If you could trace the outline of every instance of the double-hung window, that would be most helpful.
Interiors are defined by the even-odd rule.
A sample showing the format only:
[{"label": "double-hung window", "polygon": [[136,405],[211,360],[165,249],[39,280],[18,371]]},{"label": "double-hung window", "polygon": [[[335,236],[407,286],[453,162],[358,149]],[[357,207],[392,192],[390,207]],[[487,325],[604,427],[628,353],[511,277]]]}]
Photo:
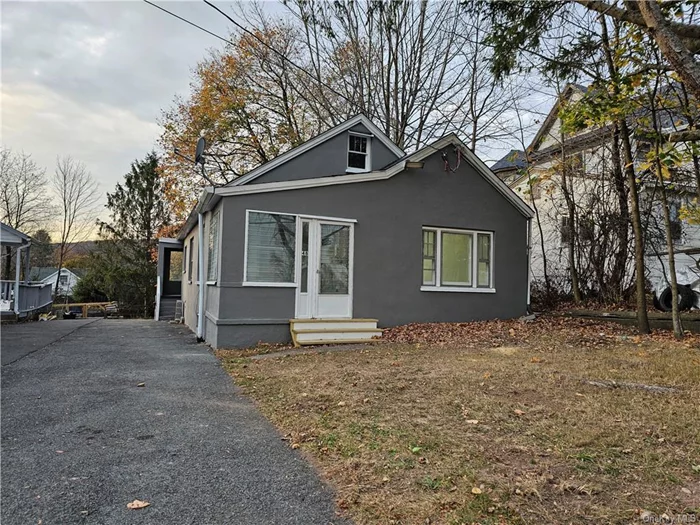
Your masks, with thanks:
[{"label": "double-hung window", "polygon": [[350,133],[348,143],[348,157],[347,172],[365,172],[370,171],[371,161],[370,163],[371,143],[371,137],[366,135]]},{"label": "double-hung window", "polygon": [[219,218],[220,210],[217,210],[212,216],[209,229],[208,250],[207,281],[212,282],[217,280],[218,268],[219,231]]},{"label": "double-hung window", "polygon": [[453,291],[494,292],[493,279],[493,234],[489,232],[435,228],[423,228],[422,265],[422,291]]},{"label": "double-hung window", "polygon": [[189,282],[193,282],[194,262],[194,248],[193,250],[194,234],[189,241],[189,253],[188,266]]},{"label": "double-hung window", "polygon": [[296,216],[290,215],[249,211],[247,215],[246,246],[245,283],[249,284],[286,285],[294,285],[295,281]]}]

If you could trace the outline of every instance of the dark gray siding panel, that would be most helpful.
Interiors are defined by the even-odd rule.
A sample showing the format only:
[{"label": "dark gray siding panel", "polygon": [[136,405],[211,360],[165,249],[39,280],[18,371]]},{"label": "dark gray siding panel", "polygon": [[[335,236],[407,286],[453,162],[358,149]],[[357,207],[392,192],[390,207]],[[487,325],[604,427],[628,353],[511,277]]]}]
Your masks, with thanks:
[{"label": "dark gray siding panel", "polygon": [[[456,173],[445,173],[437,152],[427,160],[423,169],[405,171],[388,180],[223,198],[226,219],[222,234],[222,284],[218,318],[223,319],[264,319],[270,321],[294,317],[294,288],[240,288],[243,276],[245,209],[328,216],[355,219],[354,288],[354,317],[378,318],[381,327],[411,322],[446,321],[453,322],[516,317],[526,313],[527,274],[526,218],[471,167],[464,162]],[[436,292],[420,292],[422,226],[436,226],[494,231],[494,282],[497,292],[493,294]],[[223,346],[229,344],[219,325],[218,343]],[[251,327],[252,332],[261,328]]]},{"label": "dark gray siding panel", "polygon": [[291,339],[289,323],[269,325],[268,324],[256,325],[228,325],[218,326],[218,339],[219,343],[217,348],[244,348],[254,346],[261,342],[268,343],[290,343]]},{"label": "dark gray siding panel", "polygon": [[[257,287],[247,287],[234,286],[221,288],[222,292],[219,307],[219,319],[260,319],[281,321],[285,322],[294,317],[295,311],[295,288]],[[240,257],[243,261],[243,252],[236,249],[229,251],[232,257]],[[242,278],[242,264],[238,279],[239,283]]]},{"label": "dark gray siding panel", "polygon": [[[255,184],[304,179],[346,174],[347,162],[348,133],[344,132],[330,139],[295,158],[253,180],[248,184]],[[374,137],[371,147],[371,161],[373,170],[379,169],[394,161],[398,157],[380,141]],[[364,133],[370,133],[363,125],[359,124],[350,129]]]}]

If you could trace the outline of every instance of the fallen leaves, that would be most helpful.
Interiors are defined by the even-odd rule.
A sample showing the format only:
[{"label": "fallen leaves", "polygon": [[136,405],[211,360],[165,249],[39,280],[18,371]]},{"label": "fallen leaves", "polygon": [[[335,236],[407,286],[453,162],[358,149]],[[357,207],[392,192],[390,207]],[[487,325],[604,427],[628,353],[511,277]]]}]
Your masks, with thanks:
[{"label": "fallen leaves", "polygon": [[[585,319],[556,316],[539,316],[534,321],[526,322],[519,320],[499,320],[462,323],[415,323],[384,329],[382,341],[389,342],[415,344],[417,349],[422,344],[442,346],[452,344],[469,348],[495,348],[505,346],[531,346],[535,341],[552,334],[556,334],[557,340],[566,346],[587,347],[602,347],[618,343],[625,342],[641,345],[648,341],[658,342],[673,339],[673,333],[667,330],[656,330],[650,335],[638,335],[634,327],[607,321],[597,322]],[[700,335],[687,333],[684,342],[689,347],[700,347]],[[544,362],[544,359],[533,357],[532,363]]]},{"label": "fallen leaves", "polygon": [[633,328],[609,322],[597,323],[583,319],[541,316],[535,320],[527,323],[517,320],[504,321],[500,320],[463,323],[415,323],[384,329],[382,341],[416,344],[436,344],[442,346],[446,344],[457,344],[471,348],[482,347],[500,347],[506,344],[512,346],[514,342],[521,345],[528,342],[530,338],[536,338],[541,335],[556,332],[565,336],[567,340],[582,343],[586,346],[598,346],[613,343],[619,335],[631,334]]},{"label": "fallen leaves", "polygon": [[150,503],[146,501],[138,500],[140,499],[136,499],[131,502],[127,504],[127,508],[131,510],[135,510],[142,509],[146,507],[150,506]]}]

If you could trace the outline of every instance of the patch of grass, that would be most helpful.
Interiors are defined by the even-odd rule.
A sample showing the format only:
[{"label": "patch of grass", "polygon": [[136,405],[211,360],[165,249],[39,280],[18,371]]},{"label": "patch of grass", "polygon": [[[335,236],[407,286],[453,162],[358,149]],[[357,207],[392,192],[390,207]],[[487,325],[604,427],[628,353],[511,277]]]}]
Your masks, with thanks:
[{"label": "patch of grass", "polygon": [[430,476],[426,476],[419,480],[418,484],[422,487],[429,490],[435,491],[439,489],[443,486],[443,480],[439,478],[434,478]]},{"label": "patch of grass", "polygon": [[[341,508],[358,523],[391,523],[518,524],[522,523],[577,524],[601,523],[626,524],[638,519],[633,509],[645,509],[657,514],[677,514],[700,507],[700,350],[696,339],[677,342],[666,336],[620,336],[607,328],[579,323],[554,327],[532,325],[523,336],[517,323],[483,324],[484,335],[460,345],[453,336],[447,344],[390,343],[359,350],[253,361],[240,355],[219,354],[224,366],[291,443],[300,443],[324,477],[336,490]],[[608,389],[585,384],[586,380],[638,383],[676,387],[677,392],[662,394],[627,388]],[[507,343],[509,347],[489,345],[494,333]]]}]

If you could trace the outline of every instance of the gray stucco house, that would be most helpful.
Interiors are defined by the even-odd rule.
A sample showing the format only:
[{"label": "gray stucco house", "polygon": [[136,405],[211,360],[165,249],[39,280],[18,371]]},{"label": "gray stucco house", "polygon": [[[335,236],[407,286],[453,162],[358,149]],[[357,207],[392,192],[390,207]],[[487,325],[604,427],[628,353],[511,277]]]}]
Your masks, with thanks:
[{"label": "gray stucco house", "polygon": [[266,342],[312,343],[365,340],[379,334],[378,328],[414,322],[454,322],[517,317],[526,313],[529,301],[529,265],[530,208],[452,133],[409,155],[394,144],[366,117],[359,115],[261,166],[223,187],[206,187],[177,239],[163,239],[160,246],[158,297],[161,311],[173,311],[172,302],[180,299],[182,321],[215,348],[240,347]]}]

